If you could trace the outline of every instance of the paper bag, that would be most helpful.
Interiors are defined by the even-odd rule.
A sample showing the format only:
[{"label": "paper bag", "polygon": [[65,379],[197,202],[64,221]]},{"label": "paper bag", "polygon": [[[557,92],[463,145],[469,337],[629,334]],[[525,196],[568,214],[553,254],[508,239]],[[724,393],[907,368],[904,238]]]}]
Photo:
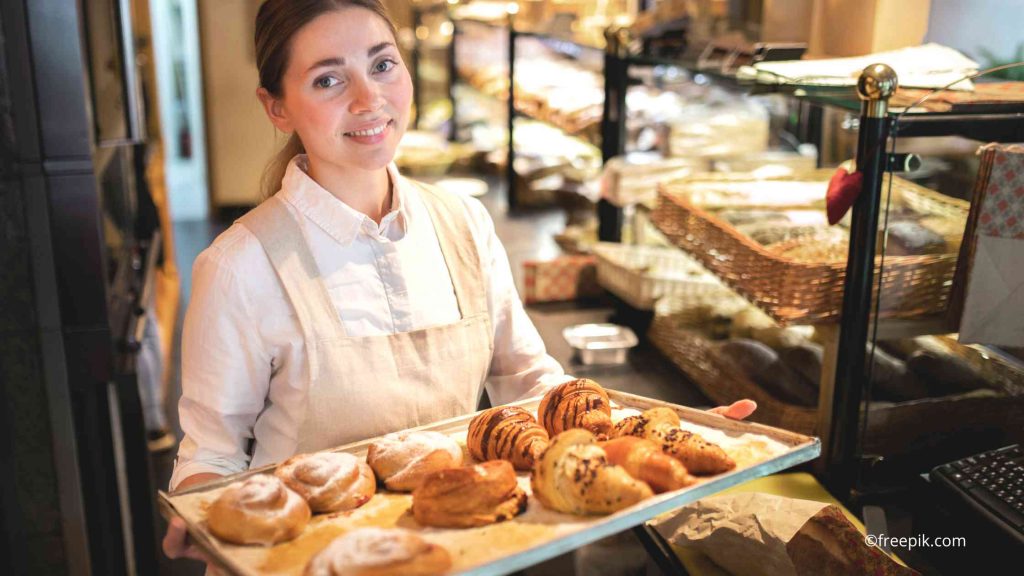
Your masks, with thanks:
[{"label": "paper bag", "polygon": [[962,249],[955,282],[967,286],[960,320],[959,339],[961,343],[981,343],[1015,347],[1024,346],[1024,292],[1024,146],[989,145],[981,148],[982,160],[972,202],[972,213],[965,240],[967,250]]},{"label": "paper bag", "polygon": [[818,574],[845,575],[871,574],[889,576],[914,575],[915,571],[897,563],[880,550],[866,544],[864,535],[847,519],[837,506],[820,502],[794,499],[760,493],[740,493],[702,499],[679,510],[677,514],[656,524],[655,528],[665,539],[678,546],[693,547],[707,555],[717,564],[733,574],[744,576],[790,576]]}]

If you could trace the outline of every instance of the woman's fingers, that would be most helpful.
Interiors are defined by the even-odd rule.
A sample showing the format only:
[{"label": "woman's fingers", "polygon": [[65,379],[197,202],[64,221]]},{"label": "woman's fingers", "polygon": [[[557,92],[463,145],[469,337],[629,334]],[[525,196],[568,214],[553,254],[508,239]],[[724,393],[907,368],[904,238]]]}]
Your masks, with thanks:
[{"label": "woman's fingers", "polygon": [[182,558],[188,558],[204,562],[208,562],[208,558],[197,548],[189,543],[187,531],[185,523],[181,518],[173,518],[169,523],[167,531],[163,540],[163,550],[166,556],[173,559]]},{"label": "woman's fingers", "polygon": [[757,409],[757,404],[753,400],[747,399],[742,399],[728,406],[723,406],[714,408],[708,411],[721,415],[731,419],[742,420],[751,415]]}]

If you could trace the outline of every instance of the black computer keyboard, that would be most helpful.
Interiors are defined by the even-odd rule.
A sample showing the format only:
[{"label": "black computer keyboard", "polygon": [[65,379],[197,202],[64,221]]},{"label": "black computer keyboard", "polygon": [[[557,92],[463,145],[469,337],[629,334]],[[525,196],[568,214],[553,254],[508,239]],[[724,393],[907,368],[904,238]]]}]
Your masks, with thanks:
[{"label": "black computer keyboard", "polygon": [[1024,452],[1020,445],[1013,445],[964,458],[935,468],[929,473],[933,484],[953,493],[1017,541],[1024,544]]}]

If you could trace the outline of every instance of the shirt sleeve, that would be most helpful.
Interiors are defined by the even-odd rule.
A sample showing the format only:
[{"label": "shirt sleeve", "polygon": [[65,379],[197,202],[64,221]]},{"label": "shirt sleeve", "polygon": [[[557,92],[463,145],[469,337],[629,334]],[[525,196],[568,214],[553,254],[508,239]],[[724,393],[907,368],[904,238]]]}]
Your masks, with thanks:
[{"label": "shirt sleeve", "polygon": [[481,257],[484,261],[488,290],[488,303],[494,331],[494,347],[487,388],[492,405],[499,405],[542,394],[550,387],[572,379],[564,371],[560,363],[548,354],[543,340],[525,310],[515,285],[506,251],[495,233],[493,222],[483,205],[473,198],[469,200],[469,211],[480,233]]},{"label": "shirt sleeve", "polygon": [[186,478],[197,473],[210,472],[224,475],[245,471],[249,463],[248,447],[257,417],[263,410],[271,379],[272,362],[258,333],[247,292],[218,247],[213,245],[198,256],[193,268],[191,301],[186,312],[182,337],[182,396],[179,402],[180,423],[185,436],[180,445],[170,484],[171,490]]}]

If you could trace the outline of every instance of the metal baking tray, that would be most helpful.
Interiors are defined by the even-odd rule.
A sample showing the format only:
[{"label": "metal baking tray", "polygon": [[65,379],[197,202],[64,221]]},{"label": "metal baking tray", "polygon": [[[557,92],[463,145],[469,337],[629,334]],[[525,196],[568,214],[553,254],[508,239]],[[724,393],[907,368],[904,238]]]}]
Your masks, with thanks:
[{"label": "metal baking tray", "polygon": [[[205,509],[226,485],[250,475],[271,472],[274,466],[267,466],[173,494],[159,492],[160,509],[166,517],[182,516],[195,543],[228,574],[242,576],[261,574],[300,575],[309,559],[338,535],[356,526],[399,526],[415,530],[424,538],[447,548],[453,559],[452,573],[479,575],[505,574],[515,572],[613,534],[619,533],[691,502],[752,479],[771,474],[817,457],[820,453],[820,439],[754,423],[730,420],[707,412],[629,394],[607,390],[613,405],[613,421],[652,407],[668,406],[680,414],[685,428],[702,433],[708,440],[719,443],[738,462],[734,471],[704,479],[690,487],[658,495],[608,516],[576,516],[547,510],[532,496],[525,513],[511,520],[479,528],[463,529],[438,529],[418,526],[409,511],[412,496],[381,491],[365,505],[355,511],[316,516],[298,539],[271,547],[236,546],[221,542],[206,530]],[[447,433],[464,445],[466,430],[473,414],[415,428]],[[372,439],[336,448],[363,457]],[[529,410],[536,410],[540,397],[514,403]],[[518,473],[520,486],[530,494],[529,473]]]},{"label": "metal baking tray", "polygon": [[599,324],[583,324],[566,327],[563,331],[563,336],[570,346],[576,350],[582,363],[587,365],[602,364],[622,364],[626,362],[628,350],[638,345],[638,339],[634,332],[627,327],[608,323]]}]

